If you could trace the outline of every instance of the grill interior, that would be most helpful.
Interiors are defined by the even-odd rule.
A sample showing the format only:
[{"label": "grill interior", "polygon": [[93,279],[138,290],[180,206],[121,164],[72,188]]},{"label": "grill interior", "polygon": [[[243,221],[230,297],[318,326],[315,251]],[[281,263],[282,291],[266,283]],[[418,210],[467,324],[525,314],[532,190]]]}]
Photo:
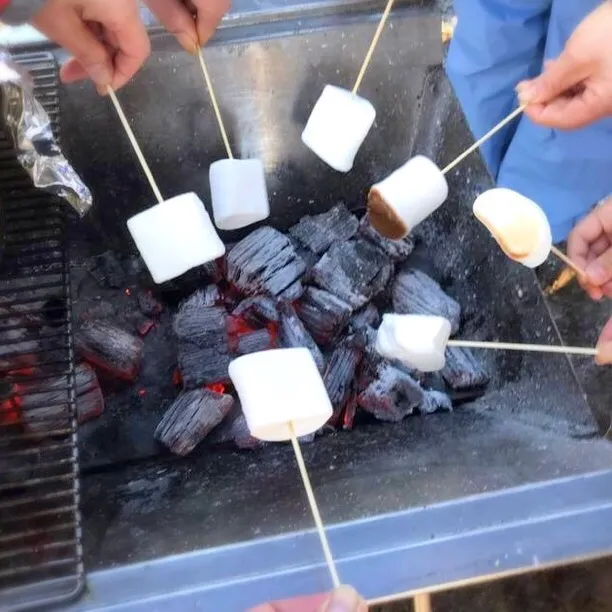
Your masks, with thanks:
[{"label": "grill interior", "polygon": [[[0,184],[3,250],[0,268],[0,596],[3,609],[22,609],[65,601],[81,592],[84,579],[80,530],[78,464],[75,405],[74,362],[71,333],[68,262],[65,246],[65,203],[34,188],[29,177],[19,165],[10,137],[2,133],[0,144]],[[55,134],[59,135],[59,86],[57,65],[50,53],[34,53],[15,57],[29,71],[34,80],[36,94],[51,118]]]}]

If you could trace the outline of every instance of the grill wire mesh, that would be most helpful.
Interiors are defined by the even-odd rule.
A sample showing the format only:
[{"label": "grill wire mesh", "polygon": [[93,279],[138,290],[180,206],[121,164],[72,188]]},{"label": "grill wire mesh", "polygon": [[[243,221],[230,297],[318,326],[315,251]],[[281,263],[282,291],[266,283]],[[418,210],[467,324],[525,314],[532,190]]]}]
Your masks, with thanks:
[{"label": "grill wire mesh", "polygon": [[[65,203],[32,187],[31,180],[17,162],[11,141],[0,132],[0,239],[4,242],[0,251],[0,610],[24,610],[66,601],[78,595],[84,586],[79,506],[78,453],[77,449],[74,364],[72,340],[69,271],[65,233]],[[55,133],[59,137],[59,95],[58,68],[51,54],[32,53],[15,58],[29,70],[34,80],[36,95],[51,117]]]}]

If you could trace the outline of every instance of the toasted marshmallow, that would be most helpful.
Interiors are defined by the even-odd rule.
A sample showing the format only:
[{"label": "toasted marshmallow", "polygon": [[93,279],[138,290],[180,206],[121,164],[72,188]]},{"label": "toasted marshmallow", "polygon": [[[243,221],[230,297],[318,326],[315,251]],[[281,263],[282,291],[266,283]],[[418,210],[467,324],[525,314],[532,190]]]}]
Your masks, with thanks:
[{"label": "toasted marshmallow", "polygon": [[213,215],[216,226],[222,230],[236,230],[266,219],[269,215],[270,211],[263,164],[260,159],[223,159],[211,164],[209,173]]},{"label": "toasted marshmallow", "polygon": [[385,314],[377,334],[376,347],[377,352],[385,358],[398,360],[408,367],[423,372],[431,372],[443,369],[445,364],[445,351],[451,332],[451,323],[443,317],[423,315],[407,315]]},{"label": "toasted marshmallow", "polygon": [[412,158],[382,181],[371,187],[368,198],[368,210],[372,225],[382,235],[391,239],[398,240],[404,237],[443,204],[448,196],[448,185],[444,175],[436,164],[425,156],[419,155]]},{"label": "toasted marshmallow", "polygon": [[333,409],[324,384],[315,362],[309,350],[304,348],[270,350],[243,356],[232,361],[229,366],[229,375],[239,396],[244,414],[251,434],[258,439],[266,441],[284,441],[292,439],[289,423],[292,422],[297,438],[316,432],[331,418]]},{"label": "toasted marshmallow", "polygon": [[302,135],[302,142],[325,162],[337,171],[347,172],[352,169],[355,157],[372,126],[375,120],[376,112],[374,106],[367,100],[342,88],[330,85],[326,85],[310,116]]},{"label": "toasted marshmallow", "polygon": [[473,210],[474,214],[490,232],[501,248],[508,257],[530,268],[534,268],[540,265],[546,260],[550,253],[552,245],[552,236],[549,222],[543,210],[533,201],[512,190],[504,188],[497,188],[486,191],[474,201]]},{"label": "toasted marshmallow", "polygon": [[127,225],[139,251],[155,282],[159,284],[177,277],[191,269],[219,258],[225,254],[225,246],[217,234],[203,203],[195,193],[185,193],[156,205],[132,217],[127,221]]}]

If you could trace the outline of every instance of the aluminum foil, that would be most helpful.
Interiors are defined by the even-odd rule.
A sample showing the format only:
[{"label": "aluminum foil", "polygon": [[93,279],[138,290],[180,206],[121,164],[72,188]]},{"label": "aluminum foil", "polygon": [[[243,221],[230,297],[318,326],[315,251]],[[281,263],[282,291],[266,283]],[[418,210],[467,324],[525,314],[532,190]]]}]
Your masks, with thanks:
[{"label": "aluminum foil", "polygon": [[90,191],[64,156],[54,138],[50,118],[43,107],[34,96],[34,85],[28,73],[14,61],[6,50],[0,48],[0,89],[2,120],[7,132],[12,139],[17,155],[17,159],[30,176],[35,186],[48,192],[65,199],[80,216],[84,215],[92,205],[92,196]]}]

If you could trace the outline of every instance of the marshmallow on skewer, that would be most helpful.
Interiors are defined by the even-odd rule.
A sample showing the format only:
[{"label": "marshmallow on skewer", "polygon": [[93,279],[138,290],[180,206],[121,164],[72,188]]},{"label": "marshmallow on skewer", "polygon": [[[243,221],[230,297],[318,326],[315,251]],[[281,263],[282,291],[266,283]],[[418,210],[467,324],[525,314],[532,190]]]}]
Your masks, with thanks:
[{"label": "marshmallow on skewer", "polygon": [[213,214],[216,226],[222,230],[236,230],[266,219],[269,215],[270,211],[263,164],[260,159],[223,159],[211,164],[209,174]]},{"label": "marshmallow on skewer", "polygon": [[474,215],[483,223],[508,257],[530,268],[534,268],[540,265],[546,260],[550,253],[552,245],[552,236],[549,222],[543,210],[533,201],[512,190],[505,188],[495,188],[485,192],[478,197],[474,203],[473,208]]},{"label": "marshmallow on skewer", "polygon": [[451,332],[451,323],[443,317],[424,315],[407,315],[385,314],[377,334],[376,349],[379,354],[388,359],[395,359],[400,361],[410,368],[425,372],[437,371],[443,369],[445,364],[445,351]]},{"label": "marshmallow on skewer", "polygon": [[155,282],[159,284],[180,276],[192,268],[212,261],[224,255],[225,246],[218,236],[203,203],[195,193],[185,193],[160,203],[130,218],[127,222],[128,228],[137,247]]},{"label": "marshmallow on skewer", "polygon": [[301,437],[317,431],[332,417],[333,409],[324,384],[315,362],[309,350],[305,348],[294,348],[290,349],[277,349],[241,356],[229,364],[229,375],[235,387],[241,402],[243,412],[252,435],[260,440],[276,442],[290,440],[292,436],[289,424],[292,422],[296,437]]},{"label": "marshmallow on skewer", "polygon": [[345,89],[327,84],[314,107],[302,134],[302,141],[307,146],[326,163],[336,170],[345,173],[352,169],[355,157],[372,126],[375,120],[376,112],[374,106],[367,100]]},{"label": "marshmallow on skewer", "polygon": [[394,240],[402,239],[420,223],[442,205],[448,196],[448,186],[445,176],[435,163],[425,156],[417,155],[409,160],[402,166],[382,181],[372,186],[368,196],[368,208],[371,224],[381,235]]}]

